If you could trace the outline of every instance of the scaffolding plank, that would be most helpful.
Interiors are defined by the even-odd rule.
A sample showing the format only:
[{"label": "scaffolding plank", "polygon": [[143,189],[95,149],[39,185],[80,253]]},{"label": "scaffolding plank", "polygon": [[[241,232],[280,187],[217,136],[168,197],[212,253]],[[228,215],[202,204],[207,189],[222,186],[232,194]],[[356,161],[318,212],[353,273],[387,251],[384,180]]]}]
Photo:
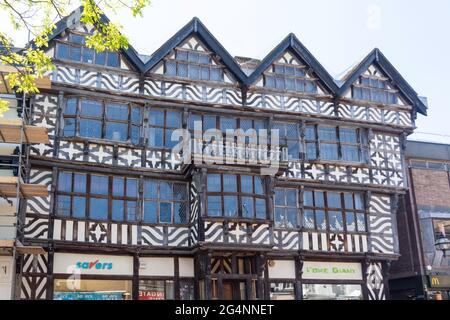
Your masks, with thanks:
[{"label": "scaffolding plank", "polygon": [[[0,142],[11,143],[20,143],[21,135],[22,119],[0,119]],[[22,141],[29,144],[41,143],[48,144],[49,142],[48,133],[48,129],[44,127],[40,127],[32,125],[24,125],[24,133],[22,137]]]},{"label": "scaffolding plank", "polygon": [[[19,194],[20,197],[28,198],[35,197],[44,197],[48,196],[48,190],[45,185],[33,184],[20,183]],[[17,197],[17,190],[18,178],[16,177],[0,176],[0,195],[7,197]]]}]

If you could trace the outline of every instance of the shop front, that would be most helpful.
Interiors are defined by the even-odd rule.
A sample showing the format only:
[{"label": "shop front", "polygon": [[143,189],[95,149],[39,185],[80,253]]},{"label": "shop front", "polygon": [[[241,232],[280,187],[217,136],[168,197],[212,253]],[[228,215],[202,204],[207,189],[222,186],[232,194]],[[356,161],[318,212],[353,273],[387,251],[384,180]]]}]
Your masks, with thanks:
[{"label": "shop front", "polygon": [[429,299],[434,300],[450,300],[450,275],[428,275],[428,290],[427,294]]},{"label": "shop front", "polygon": [[12,299],[13,295],[13,277],[14,273],[13,270],[14,265],[14,261],[12,256],[0,256],[0,300],[8,300]]},{"label": "shop front", "polygon": [[133,257],[129,256],[100,255],[84,254],[59,253],[55,253],[54,258],[54,269],[53,267],[54,279],[53,298],[56,300],[128,300],[132,298],[133,262]]},{"label": "shop front", "polygon": [[345,262],[304,261],[302,271],[302,299],[307,300],[363,300],[363,276],[361,263]]}]

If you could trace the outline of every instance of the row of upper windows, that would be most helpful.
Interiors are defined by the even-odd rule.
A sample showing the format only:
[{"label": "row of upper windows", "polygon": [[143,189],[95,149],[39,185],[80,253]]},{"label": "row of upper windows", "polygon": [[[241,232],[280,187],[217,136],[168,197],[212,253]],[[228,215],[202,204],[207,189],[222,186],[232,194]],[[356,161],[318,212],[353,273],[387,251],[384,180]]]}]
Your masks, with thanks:
[{"label": "row of upper windows", "polygon": [[[135,105],[107,101],[78,98],[67,98],[63,114],[62,135],[68,137],[77,136],[123,142],[129,142],[136,145],[140,145],[145,136],[147,146],[153,148],[173,148],[180,140],[172,140],[172,133],[177,129],[182,128],[182,112],[174,110],[167,110],[155,108],[149,108],[145,126],[143,119],[143,108]],[[300,135],[301,127],[298,122],[274,122],[272,129],[279,130],[279,144],[287,147],[288,159],[293,160],[304,158],[308,160],[331,160],[355,162],[364,162],[364,148],[367,144],[367,140],[363,134],[361,129],[327,125],[307,124],[304,128],[304,138]],[[260,129],[268,129],[267,121],[247,118],[213,115],[202,115],[193,113],[189,115],[188,128],[193,134],[199,129],[203,132],[209,129],[218,129],[225,135],[228,130],[242,129],[245,133],[250,129],[254,129],[253,134],[258,134]],[[250,139],[250,135],[245,138]]]},{"label": "row of upper windows", "polygon": [[[164,61],[164,74],[168,76],[174,76],[196,80],[203,80],[223,82],[224,78],[223,68],[212,63],[212,58],[210,53],[176,48],[174,58],[166,58]],[[307,78],[307,72],[304,65],[279,64],[275,63],[271,67],[263,76],[265,87],[283,90],[311,93],[317,93],[318,89],[317,79]],[[69,33],[69,37],[68,42],[57,42],[55,57],[63,59],[112,67],[120,67],[120,62],[119,54],[116,52],[98,52],[93,49],[89,48],[85,45],[85,36],[73,33]],[[398,104],[398,98],[396,92],[388,88],[390,83],[386,80],[361,76],[356,84],[352,85],[352,98],[359,100],[363,100],[376,102],[384,104]]]},{"label": "row of upper windows", "polygon": [[[173,182],[144,178],[141,188],[139,179],[127,177],[111,176],[65,171],[59,171],[58,178],[55,210],[58,217],[99,220],[121,222],[136,222],[166,224],[185,224],[189,222],[187,183]],[[292,229],[301,228],[333,232],[351,232],[366,233],[367,225],[363,194],[358,192],[342,192],[307,189],[302,191],[292,188],[275,188],[274,201],[274,226],[278,228]],[[266,181],[264,177],[259,176],[216,173],[208,173],[207,179],[205,216],[268,220]]]}]

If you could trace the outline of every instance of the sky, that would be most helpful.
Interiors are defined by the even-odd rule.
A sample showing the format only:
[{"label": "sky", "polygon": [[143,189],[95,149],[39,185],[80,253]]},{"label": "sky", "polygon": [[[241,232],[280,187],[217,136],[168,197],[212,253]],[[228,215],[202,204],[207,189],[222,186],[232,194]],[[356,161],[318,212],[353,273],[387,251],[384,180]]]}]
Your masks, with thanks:
[{"label": "sky", "polygon": [[[288,33],[293,32],[334,78],[338,78],[349,68],[361,61],[373,48],[378,47],[420,96],[428,97],[428,116],[418,115],[416,133],[410,138],[450,143],[450,97],[448,93],[450,82],[446,76],[450,71],[450,63],[446,62],[450,54],[450,0],[298,0],[153,0],[150,6],[143,10],[143,18],[134,18],[127,10],[114,15],[108,14],[108,18],[123,25],[123,33],[128,36],[131,45],[140,53],[150,55],[175,33],[195,16],[199,18],[226,49],[234,56],[245,56],[261,59],[271,51]],[[20,34],[14,33],[17,45],[22,45],[26,38],[25,32]],[[0,13],[1,28],[7,30],[4,13]]]}]

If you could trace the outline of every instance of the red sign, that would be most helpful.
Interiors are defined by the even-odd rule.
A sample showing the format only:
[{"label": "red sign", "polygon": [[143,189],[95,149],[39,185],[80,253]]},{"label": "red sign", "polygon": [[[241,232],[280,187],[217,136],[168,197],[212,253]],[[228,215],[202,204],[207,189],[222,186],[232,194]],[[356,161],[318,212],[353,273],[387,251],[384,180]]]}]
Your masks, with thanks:
[{"label": "red sign", "polygon": [[163,300],[165,299],[165,295],[163,291],[141,291],[140,289],[139,294],[139,300]]}]

